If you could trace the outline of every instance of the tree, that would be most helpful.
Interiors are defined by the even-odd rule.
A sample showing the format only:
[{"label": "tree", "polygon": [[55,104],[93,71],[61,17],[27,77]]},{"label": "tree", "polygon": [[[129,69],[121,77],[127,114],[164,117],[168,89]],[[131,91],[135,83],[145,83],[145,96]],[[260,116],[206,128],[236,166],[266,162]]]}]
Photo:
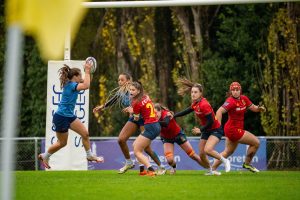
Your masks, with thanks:
[{"label": "tree", "polygon": [[299,65],[300,61],[299,46],[297,42],[297,27],[299,27],[299,22],[291,17],[288,9],[281,8],[275,16],[269,28],[268,45],[268,54],[266,54],[261,58],[265,61],[266,66],[263,72],[263,99],[269,111],[262,115],[262,122],[267,135],[298,135],[300,131],[300,70]]},{"label": "tree", "polygon": [[[243,93],[250,97],[252,102],[257,103],[261,102],[261,90],[259,86],[259,80],[256,72],[259,66],[258,53],[267,46],[264,42],[268,32],[265,28],[269,23],[274,9],[268,4],[254,4],[252,5],[241,5],[221,6],[217,19],[211,24],[210,39],[210,44],[204,55],[203,70],[205,94],[212,104],[215,110],[219,108],[223,103],[226,97],[226,93],[231,82],[236,81],[241,82]],[[255,134],[260,135],[264,135],[260,122],[260,116],[256,113],[246,113],[245,124],[246,129]],[[225,116],[223,122],[227,121]]]},{"label": "tree", "polygon": [[[275,15],[273,20],[269,27],[268,44],[268,52],[262,56],[265,66],[263,73],[263,101],[269,111],[262,115],[262,124],[267,135],[286,136],[299,135],[300,129],[300,66],[299,41],[299,4],[288,3],[286,8],[280,8]],[[292,167],[290,166],[285,166],[285,160],[290,160],[291,157],[295,158],[299,157],[299,147],[296,142],[286,143],[282,141],[277,141],[274,144],[267,167],[283,168],[281,167]],[[298,166],[296,162],[294,166]]]}]

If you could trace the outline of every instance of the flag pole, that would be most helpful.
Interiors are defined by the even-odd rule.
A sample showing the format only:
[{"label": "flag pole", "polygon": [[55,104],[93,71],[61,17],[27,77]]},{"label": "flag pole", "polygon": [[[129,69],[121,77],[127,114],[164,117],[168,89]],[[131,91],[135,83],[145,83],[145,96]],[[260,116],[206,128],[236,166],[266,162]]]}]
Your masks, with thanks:
[{"label": "flag pole", "polygon": [[14,195],[14,184],[15,178],[13,172],[15,165],[15,144],[13,139],[17,134],[18,130],[17,126],[19,121],[19,107],[20,103],[19,98],[22,90],[20,89],[21,83],[21,70],[23,42],[23,37],[21,27],[18,25],[13,25],[8,27],[6,35],[7,37],[5,63],[3,98],[1,118],[1,134],[4,139],[1,145],[1,171],[2,169],[1,178],[1,200],[9,200],[14,198],[13,193]]}]

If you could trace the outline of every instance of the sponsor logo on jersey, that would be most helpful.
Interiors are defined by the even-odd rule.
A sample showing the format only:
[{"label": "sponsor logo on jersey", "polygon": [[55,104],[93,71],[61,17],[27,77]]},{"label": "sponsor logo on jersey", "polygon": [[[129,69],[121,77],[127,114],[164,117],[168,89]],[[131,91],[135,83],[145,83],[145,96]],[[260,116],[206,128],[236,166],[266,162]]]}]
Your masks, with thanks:
[{"label": "sponsor logo on jersey", "polygon": [[236,108],[236,111],[241,111],[246,109],[246,107],[244,106],[242,107],[240,107]]}]

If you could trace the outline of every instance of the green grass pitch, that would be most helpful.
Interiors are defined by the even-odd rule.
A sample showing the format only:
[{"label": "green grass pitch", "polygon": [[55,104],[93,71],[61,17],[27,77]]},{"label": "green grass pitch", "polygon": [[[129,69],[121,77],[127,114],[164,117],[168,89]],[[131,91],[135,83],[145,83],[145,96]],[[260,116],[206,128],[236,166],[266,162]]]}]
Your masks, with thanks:
[{"label": "green grass pitch", "polygon": [[176,175],[171,175],[167,174],[162,176],[150,177],[138,176],[138,171],[129,171],[124,174],[117,174],[117,171],[109,170],[100,170],[96,171],[16,171],[16,179],[15,194],[16,199],[44,200],[51,199],[59,200],[74,199],[93,199],[97,200],[128,199],[150,200],[177,199],[183,200],[198,199],[202,200],[207,199],[229,199],[231,200],[236,199],[240,200],[247,199],[276,199],[281,200],[300,199],[300,171],[265,171],[255,174],[247,171],[223,172],[221,176],[204,176],[204,171],[194,171],[178,170]]}]

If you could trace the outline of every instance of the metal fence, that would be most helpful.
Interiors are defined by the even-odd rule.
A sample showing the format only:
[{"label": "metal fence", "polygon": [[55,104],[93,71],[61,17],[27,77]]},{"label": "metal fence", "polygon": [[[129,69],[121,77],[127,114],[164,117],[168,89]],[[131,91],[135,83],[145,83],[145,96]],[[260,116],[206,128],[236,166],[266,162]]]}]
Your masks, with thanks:
[{"label": "metal fence", "polygon": [[[267,170],[300,170],[300,136],[288,137],[277,137],[263,137],[267,139],[266,153],[267,157]],[[14,165],[16,170],[40,170],[40,167],[37,158],[38,153],[41,152],[41,144],[44,137],[29,137],[27,138],[14,138],[16,150],[16,157]],[[115,137],[106,138],[98,137],[92,137],[91,141],[95,140],[114,139],[118,139]],[[0,148],[5,139],[1,138],[0,137]],[[1,159],[0,161],[0,167],[1,165]]]}]

